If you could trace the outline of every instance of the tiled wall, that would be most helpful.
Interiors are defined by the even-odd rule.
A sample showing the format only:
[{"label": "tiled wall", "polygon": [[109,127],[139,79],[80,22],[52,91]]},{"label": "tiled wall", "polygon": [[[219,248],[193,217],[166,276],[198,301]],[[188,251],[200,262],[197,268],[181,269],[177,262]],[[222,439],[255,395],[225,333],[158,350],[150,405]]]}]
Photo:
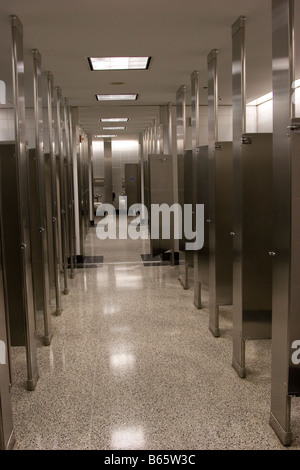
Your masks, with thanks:
[{"label": "tiled wall", "polygon": [[15,139],[14,120],[14,110],[12,109],[7,109],[1,108],[0,111],[0,141],[10,141]]},{"label": "tiled wall", "polygon": [[[138,135],[136,138],[132,137],[131,139],[121,140],[112,140],[112,169],[113,189],[116,194],[116,199],[124,190],[123,186],[124,170],[124,163],[137,163],[139,160],[139,146]],[[104,178],[104,152],[103,141],[93,141],[93,170],[94,178]]]}]

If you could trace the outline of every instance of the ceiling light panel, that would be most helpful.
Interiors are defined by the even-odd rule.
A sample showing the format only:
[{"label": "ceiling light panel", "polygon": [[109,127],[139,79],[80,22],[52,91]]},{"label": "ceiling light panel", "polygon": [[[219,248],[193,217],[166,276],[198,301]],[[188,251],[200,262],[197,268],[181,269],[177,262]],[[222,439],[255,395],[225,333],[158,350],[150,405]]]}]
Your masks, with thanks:
[{"label": "ceiling light panel", "polygon": [[105,123],[112,123],[116,122],[114,123],[123,122],[128,122],[129,120],[129,118],[102,118],[101,117],[100,122]]},{"label": "ceiling light panel", "polygon": [[116,127],[102,127],[103,130],[124,130],[127,128],[124,126],[120,127],[118,126]]},{"label": "ceiling light panel", "polygon": [[112,135],[106,134],[108,135],[104,134],[106,135],[95,135],[96,138],[113,138],[118,136],[116,135]]},{"label": "ceiling light panel", "polygon": [[150,57],[92,57],[88,59],[92,71],[118,70],[144,70],[148,68],[150,61]]},{"label": "ceiling light panel", "polygon": [[114,95],[104,94],[106,95],[97,94],[96,97],[98,101],[114,101],[125,100],[129,101],[136,100],[138,96],[137,94],[112,94]]}]

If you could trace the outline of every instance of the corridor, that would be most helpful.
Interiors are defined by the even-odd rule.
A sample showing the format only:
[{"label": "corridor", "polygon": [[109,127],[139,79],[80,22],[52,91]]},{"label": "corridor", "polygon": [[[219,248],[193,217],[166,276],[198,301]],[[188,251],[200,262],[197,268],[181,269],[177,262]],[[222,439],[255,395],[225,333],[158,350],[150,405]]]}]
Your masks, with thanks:
[{"label": "corridor", "polygon": [[[51,347],[46,347],[39,343],[38,355],[40,379],[34,393],[25,389],[26,374],[24,348],[13,348],[13,384],[12,391],[13,415],[16,437],[15,449],[165,449],[285,449],[269,425],[270,399],[270,369],[271,343],[267,341],[248,341],[246,347],[248,376],[246,380],[238,378],[232,366],[231,307],[222,307],[220,320],[221,338],[215,339],[208,330],[208,309],[197,310],[193,303],[193,289],[184,291],[178,280],[178,266],[171,266],[169,262],[143,261],[141,255],[150,253],[149,241],[115,240],[100,241],[96,235],[96,227],[91,227],[86,240],[86,264],[76,270],[76,278],[70,281],[70,294],[63,297],[63,312],[61,317],[52,316],[54,333]],[[293,449],[300,449],[300,422],[294,419],[300,412],[300,403],[292,398]]]}]

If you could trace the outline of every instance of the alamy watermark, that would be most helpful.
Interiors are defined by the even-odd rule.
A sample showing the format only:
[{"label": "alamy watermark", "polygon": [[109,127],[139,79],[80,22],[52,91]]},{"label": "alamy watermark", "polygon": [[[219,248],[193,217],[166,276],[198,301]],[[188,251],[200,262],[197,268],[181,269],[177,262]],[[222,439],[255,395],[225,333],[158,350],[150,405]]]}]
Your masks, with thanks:
[{"label": "alamy watermark", "polygon": [[4,341],[0,340],[0,364],[6,364],[6,346]]},{"label": "alamy watermark", "polygon": [[[185,238],[185,250],[200,250],[204,244],[204,204],[196,204],[194,214],[192,204],[185,204],[182,211],[181,205],[176,203],[170,206],[167,204],[151,204],[149,214],[146,206],[142,204],[132,204],[127,211],[127,196],[119,197],[119,212],[118,225],[117,222],[116,210],[113,205],[104,203],[97,208],[96,215],[103,217],[97,225],[96,229],[96,233],[99,239],[103,240],[108,239],[117,239],[124,240],[128,238],[135,240],[140,239],[148,239],[150,234],[151,239],[173,239],[177,240]],[[128,217],[133,217],[135,218],[128,223]]]},{"label": "alamy watermark", "polygon": [[291,346],[292,349],[296,349],[296,351],[294,351],[291,357],[291,360],[294,365],[299,365],[300,363],[300,340],[294,340]]}]

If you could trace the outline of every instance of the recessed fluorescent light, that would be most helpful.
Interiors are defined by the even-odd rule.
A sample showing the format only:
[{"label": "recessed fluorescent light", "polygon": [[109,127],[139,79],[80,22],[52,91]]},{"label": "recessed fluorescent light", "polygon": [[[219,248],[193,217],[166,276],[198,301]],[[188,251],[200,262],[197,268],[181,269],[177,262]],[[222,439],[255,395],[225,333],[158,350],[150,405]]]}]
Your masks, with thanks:
[{"label": "recessed fluorescent light", "polygon": [[271,92],[267,94],[262,96],[255,100],[247,104],[250,106],[257,106],[273,99],[273,92]]},{"label": "recessed fluorescent light", "polygon": [[102,127],[103,130],[124,130],[127,128],[124,126],[120,127]]},{"label": "recessed fluorescent light", "polygon": [[96,138],[112,138],[117,137],[117,135],[95,135]]},{"label": "recessed fluorescent light", "polygon": [[129,118],[102,118],[101,117],[100,122],[108,122],[106,123],[113,122],[128,122],[129,120]]},{"label": "recessed fluorescent light", "polygon": [[148,68],[150,61],[150,57],[92,57],[88,58],[89,64],[92,71],[117,70],[144,70]]},{"label": "recessed fluorescent light", "polygon": [[97,94],[96,97],[98,101],[102,101],[119,100],[136,100],[138,95],[136,94],[112,94],[114,95],[105,94],[103,95]]}]

